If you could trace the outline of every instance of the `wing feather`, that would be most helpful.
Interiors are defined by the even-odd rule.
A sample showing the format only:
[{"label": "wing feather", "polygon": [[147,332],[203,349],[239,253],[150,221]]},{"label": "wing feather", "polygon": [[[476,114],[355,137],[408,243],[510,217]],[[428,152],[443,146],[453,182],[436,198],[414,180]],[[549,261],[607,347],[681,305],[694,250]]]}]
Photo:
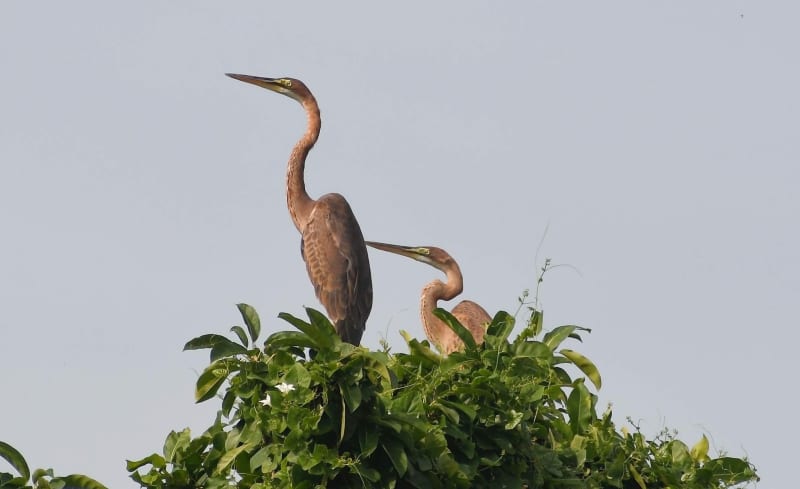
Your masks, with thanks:
[{"label": "wing feather", "polygon": [[316,295],[325,308],[337,331],[344,341],[358,345],[364,332],[366,321],[372,306],[372,289],[371,276],[367,250],[360,227],[347,201],[340,194],[326,194],[317,201],[302,234],[301,251],[306,264],[309,277],[315,289]]}]

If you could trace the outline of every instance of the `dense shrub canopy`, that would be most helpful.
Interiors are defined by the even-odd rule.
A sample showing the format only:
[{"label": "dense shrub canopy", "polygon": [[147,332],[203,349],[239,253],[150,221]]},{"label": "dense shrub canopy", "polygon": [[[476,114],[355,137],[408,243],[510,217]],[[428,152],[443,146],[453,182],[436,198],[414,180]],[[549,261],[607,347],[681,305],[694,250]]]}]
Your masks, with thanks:
[{"label": "dense shrub canopy", "polygon": [[[564,325],[543,333],[541,312],[533,310],[522,332],[509,341],[515,318],[501,311],[492,319],[483,345],[476,345],[469,333],[443,309],[436,312],[465,342],[467,350],[444,357],[432,351],[427,342],[406,337],[409,354],[373,351],[341,342],[325,316],[308,308],[308,322],[283,313],[281,317],[300,330],[275,332],[260,346],[260,319],[250,305],[238,305],[246,327],[233,326],[235,341],[212,333],[187,342],[186,349],[210,349],[210,364],[196,381],[197,402],[221,397],[221,406],[214,424],[194,439],[188,429],[168,434],[163,451],[127,464],[132,478],[147,488],[418,488],[657,488],[723,488],[758,480],[753,467],[747,460],[728,457],[710,458],[705,436],[691,448],[666,431],[650,441],[637,428],[617,430],[608,411],[597,415],[595,396],[586,384],[587,379],[598,390],[602,380],[593,362],[561,344],[587,330]],[[583,375],[574,379],[569,371]]]}]

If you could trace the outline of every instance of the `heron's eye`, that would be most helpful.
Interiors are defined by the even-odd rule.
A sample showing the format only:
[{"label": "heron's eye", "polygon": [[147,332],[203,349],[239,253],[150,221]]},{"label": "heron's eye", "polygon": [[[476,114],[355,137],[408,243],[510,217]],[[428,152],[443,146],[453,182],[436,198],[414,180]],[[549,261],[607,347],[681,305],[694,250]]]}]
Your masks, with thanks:
[{"label": "heron's eye", "polygon": [[281,83],[284,87],[289,88],[291,88],[292,84],[291,80],[285,79],[281,79]]},{"label": "heron's eye", "polygon": [[416,248],[415,251],[423,255],[430,255],[430,250],[427,248]]}]

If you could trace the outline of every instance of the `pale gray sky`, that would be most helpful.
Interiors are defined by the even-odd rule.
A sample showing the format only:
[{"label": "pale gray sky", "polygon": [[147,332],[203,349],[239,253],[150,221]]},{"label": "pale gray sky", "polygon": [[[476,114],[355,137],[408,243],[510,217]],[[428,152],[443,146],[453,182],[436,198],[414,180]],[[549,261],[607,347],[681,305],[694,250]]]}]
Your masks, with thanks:
[{"label": "pale gray sky", "polygon": [[[389,6],[368,2],[306,4],[299,2],[29,2],[6,0],[0,3],[0,218],[3,224],[0,245],[0,438],[19,448],[33,465],[89,474],[113,488],[133,488],[123,462],[159,450],[169,429],[205,429],[218,405],[193,405],[193,383],[208,359],[204,353],[180,352],[185,340],[207,332],[223,333],[239,321],[235,302],[257,306],[267,330],[290,328],[275,317],[281,310],[300,315],[304,304],[319,308],[299,253],[299,237],[285,209],[284,176],[287,153],[304,129],[305,118],[296,102],[225,77],[225,72],[302,78],[317,96],[323,115],[322,135],[308,162],[307,183],[312,196],[336,190],[348,198],[368,240],[443,246],[460,262],[466,280],[464,297],[478,301],[490,311],[514,309],[521,290],[535,286],[537,268],[546,257],[580,269],[558,268],[547,275],[541,295],[547,328],[570,322],[594,329],[576,349],[594,360],[604,377],[599,406],[613,403],[617,423],[632,415],[651,436],[666,424],[690,443],[710,432],[713,447],[753,459],[767,488],[789,488],[797,481],[789,455],[796,437],[795,320],[799,286],[800,68],[798,61],[800,3],[788,1],[621,2],[406,2]],[[400,257],[372,252],[375,303],[363,343],[376,348],[382,335],[401,350],[400,328],[422,337],[417,314],[419,289],[438,272]],[[533,258],[546,228],[538,265]]]}]

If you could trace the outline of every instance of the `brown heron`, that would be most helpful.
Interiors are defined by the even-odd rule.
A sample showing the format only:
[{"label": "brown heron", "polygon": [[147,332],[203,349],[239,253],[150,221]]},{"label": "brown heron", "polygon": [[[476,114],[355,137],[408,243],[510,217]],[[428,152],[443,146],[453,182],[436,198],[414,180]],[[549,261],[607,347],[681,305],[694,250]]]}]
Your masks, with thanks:
[{"label": "brown heron", "polygon": [[[423,287],[420,303],[420,311],[424,329],[427,337],[437,348],[442,353],[446,355],[464,348],[463,342],[447,325],[433,314],[439,300],[451,300],[463,291],[463,277],[458,264],[445,250],[433,246],[413,247],[367,241],[366,244],[374,248],[408,257],[435,267],[445,273],[447,278],[446,283],[436,279]],[[470,331],[477,343],[482,343],[487,325],[492,319],[489,315],[479,304],[465,299],[454,307],[451,313],[464,327]]]},{"label": "brown heron", "polygon": [[287,202],[290,215],[301,236],[301,252],[317,297],[325,308],[338,333],[344,341],[356,345],[360,343],[372,305],[373,295],[368,254],[360,227],[348,203],[343,196],[337,193],[326,194],[315,200],[310,197],[305,189],[304,176],[306,157],[318,138],[321,125],[320,111],[315,98],[303,82],[292,78],[270,78],[228,73],[229,77],[285,95],[299,102],[305,111],[308,119],[306,131],[295,145],[288,160],[287,177]]}]

